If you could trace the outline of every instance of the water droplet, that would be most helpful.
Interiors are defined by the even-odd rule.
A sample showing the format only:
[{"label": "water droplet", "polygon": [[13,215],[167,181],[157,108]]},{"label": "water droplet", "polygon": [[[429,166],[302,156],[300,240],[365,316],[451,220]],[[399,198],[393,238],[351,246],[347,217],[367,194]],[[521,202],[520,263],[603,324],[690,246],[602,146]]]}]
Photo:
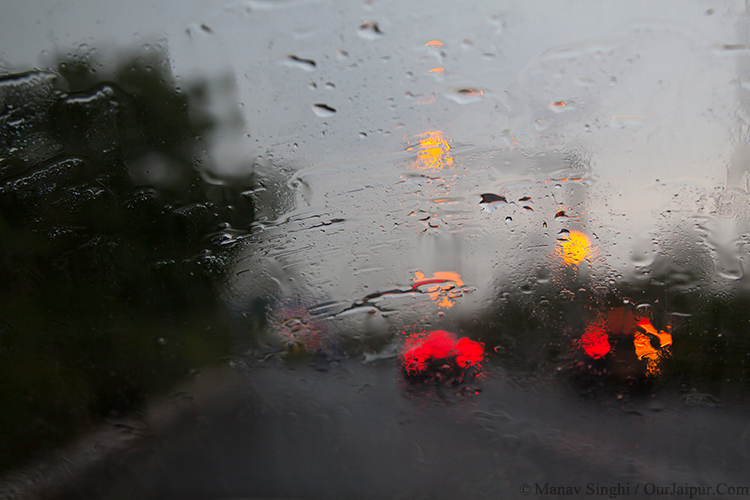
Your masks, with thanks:
[{"label": "water droplet", "polygon": [[325,88],[328,89],[334,89],[336,87],[334,83],[330,82],[328,82],[325,84]]},{"label": "water droplet", "polygon": [[536,273],[537,283],[544,284],[549,282],[551,278],[551,274],[549,269],[546,267],[540,266],[536,268]]},{"label": "water droplet", "polygon": [[538,119],[534,121],[534,126],[537,131],[541,131],[545,130],[550,126],[551,122],[551,120],[545,119]]},{"label": "water droplet", "polygon": [[591,86],[596,82],[590,78],[589,78],[582,76],[580,76],[575,80],[575,84],[581,87],[587,88]]},{"label": "water droplet", "polygon": [[445,74],[445,68],[441,67],[437,67],[430,69],[429,72],[442,81],[442,78]]},{"label": "water droplet", "polygon": [[315,114],[319,117],[328,117],[332,116],[336,113],[336,109],[333,108],[325,104],[319,103],[313,105],[313,110]]},{"label": "water droplet", "polygon": [[311,59],[307,59],[299,57],[295,55],[289,55],[284,62],[287,66],[296,67],[302,69],[306,71],[312,71],[317,65],[315,61]]},{"label": "water droplet", "polygon": [[502,196],[490,193],[481,194],[481,199],[480,204],[487,203],[493,203],[498,202],[507,203],[507,199]]},{"label": "water droplet", "polygon": [[380,28],[377,22],[371,21],[365,21],[358,29],[358,34],[363,38],[372,40],[377,39],[384,35]]},{"label": "water droplet", "polygon": [[200,27],[202,30],[208,33],[212,34],[213,32],[213,31],[210,27],[205,24],[201,24]]},{"label": "water droplet", "polygon": [[549,103],[549,109],[557,113],[559,113],[576,109],[576,102],[569,100],[563,101],[557,101]]},{"label": "water droplet", "polygon": [[636,311],[643,317],[651,317],[653,312],[653,307],[651,304],[647,303],[641,303],[636,306]]},{"label": "water droplet", "polygon": [[485,90],[477,87],[471,88],[459,88],[451,89],[445,94],[447,98],[452,100],[460,104],[466,104],[480,101],[484,98]]}]

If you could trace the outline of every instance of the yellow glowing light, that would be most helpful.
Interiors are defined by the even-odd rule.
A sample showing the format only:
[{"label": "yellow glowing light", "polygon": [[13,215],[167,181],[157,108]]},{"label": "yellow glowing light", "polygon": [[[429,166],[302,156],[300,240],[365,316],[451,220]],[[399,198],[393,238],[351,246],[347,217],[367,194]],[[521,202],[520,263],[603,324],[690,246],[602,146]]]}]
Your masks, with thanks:
[{"label": "yellow glowing light", "polygon": [[444,46],[443,45],[443,43],[437,40],[433,40],[425,44],[425,46],[436,47]]},{"label": "yellow glowing light", "polygon": [[592,252],[590,239],[584,233],[577,231],[572,231],[563,239],[558,239],[557,253],[567,265],[578,265],[584,260],[590,257]]},{"label": "yellow glowing light", "polygon": [[419,145],[408,148],[409,151],[418,150],[417,159],[414,166],[419,169],[442,169],[447,166],[452,167],[453,163],[453,159],[449,152],[451,148],[449,144],[449,139],[444,135],[442,131],[429,131],[416,136],[419,140]]}]

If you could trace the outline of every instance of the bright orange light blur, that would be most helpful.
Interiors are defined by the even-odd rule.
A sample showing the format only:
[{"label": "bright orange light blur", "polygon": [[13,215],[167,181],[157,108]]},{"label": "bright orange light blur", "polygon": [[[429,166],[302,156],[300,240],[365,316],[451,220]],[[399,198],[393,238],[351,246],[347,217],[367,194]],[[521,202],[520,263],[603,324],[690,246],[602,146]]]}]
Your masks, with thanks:
[{"label": "bright orange light blur", "polygon": [[416,136],[419,140],[419,145],[408,148],[407,150],[418,150],[417,159],[414,166],[419,169],[442,169],[447,166],[452,168],[453,163],[453,159],[449,152],[451,148],[449,144],[449,139],[443,132],[439,131],[429,131]]},{"label": "bright orange light blur", "polygon": [[670,334],[666,332],[662,331],[657,331],[650,322],[647,318],[642,318],[637,325],[637,326],[643,329],[645,332],[658,338],[660,343],[660,347],[664,347],[672,344],[672,338]]},{"label": "bright orange light blur", "polygon": [[650,342],[650,338],[646,335],[636,331],[634,335],[634,344],[636,353],[638,358],[646,361],[646,368],[648,376],[653,376],[658,375],[661,371],[659,365],[660,357],[659,352],[654,349]]},{"label": "bright orange light blur", "polygon": [[443,272],[437,272],[430,278],[425,279],[425,274],[416,270],[415,275],[413,289],[426,292],[434,303],[439,307],[450,308],[455,304],[455,300],[461,293],[458,289],[465,285],[459,273],[447,271]]},{"label": "bright orange light blur", "polygon": [[654,349],[648,336],[640,332],[636,331],[634,334],[634,340],[635,350],[637,355],[639,359],[648,358],[658,356],[658,352]]},{"label": "bright orange light blur", "polygon": [[[646,375],[650,377],[661,375],[663,370],[663,362],[671,357],[670,347],[672,343],[672,337],[670,333],[656,330],[648,318],[637,318],[629,308],[619,307],[600,314],[596,320],[587,325],[585,332],[578,341],[578,345],[590,358],[599,359],[612,352],[611,346],[609,341],[612,336],[627,335],[632,335],[635,352],[639,360],[645,361],[646,367]],[[656,347],[651,342],[657,338],[660,346]]]},{"label": "bright orange light blur", "polygon": [[[635,351],[639,359],[645,360],[647,364],[647,375],[654,376],[661,373],[660,364],[663,358],[670,355],[668,347],[672,344],[672,338],[669,333],[662,331],[658,331],[654,328],[649,319],[643,318],[638,322],[637,326],[645,332],[645,334],[637,330],[635,331],[634,336]],[[654,336],[659,340],[660,346],[660,350],[656,350],[652,345],[650,336]]]},{"label": "bright orange light blur", "polygon": [[436,47],[444,46],[443,45],[443,43],[437,40],[433,40],[425,44],[425,46]]},{"label": "bright orange light blur", "polygon": [[581,232],[577,231],[571,231],[568,235],[563,238],[557,240],[557,253],[567,265],[578,265],[584,260],[590,257],[592,253],[591,242],[588,236]]}]

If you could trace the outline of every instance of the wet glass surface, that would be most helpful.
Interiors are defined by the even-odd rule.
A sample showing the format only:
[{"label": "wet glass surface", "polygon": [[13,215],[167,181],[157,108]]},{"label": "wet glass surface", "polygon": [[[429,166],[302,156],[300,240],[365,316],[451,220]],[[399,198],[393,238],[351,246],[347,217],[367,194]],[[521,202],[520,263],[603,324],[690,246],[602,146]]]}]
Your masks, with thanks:
[{"label": "wet glass surface", "polygon": [[630,2],[627,6],[574,2],[476,3],[471,9],[448,2],[333,2],[252,0],[235,2],[131,3],[118,6],[52,1],[0,5],[0,277],[0,491],[9,498],[405,498],[607,496],[623,497],[743,495],[750,452],[750,375],[749,176],[750,16],[743,2]]}]

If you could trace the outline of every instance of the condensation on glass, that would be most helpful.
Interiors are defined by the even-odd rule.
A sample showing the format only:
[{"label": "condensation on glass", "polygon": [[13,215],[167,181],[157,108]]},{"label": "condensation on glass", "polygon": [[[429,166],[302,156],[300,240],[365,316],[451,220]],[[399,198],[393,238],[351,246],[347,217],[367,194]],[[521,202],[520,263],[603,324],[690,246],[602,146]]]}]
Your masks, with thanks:
[{"label": "condensation on glass", "polygon": [[[744,2],[588,4],[573,2],[477,3],[470,7],[444,2],[254,1],[108,6],[45,2],[2,6],[0,68],[0,206],[4,289],[0,309],[0,368],[4,493],[152,496],[452,497],[464,494],[544,494],[564,486],[610,495],[612,487],[668,487],[741,486],[750,451],[744,414],[748,400],[748,302],[750,18]],[[54,472],[33,484],[43,469]]]}]

